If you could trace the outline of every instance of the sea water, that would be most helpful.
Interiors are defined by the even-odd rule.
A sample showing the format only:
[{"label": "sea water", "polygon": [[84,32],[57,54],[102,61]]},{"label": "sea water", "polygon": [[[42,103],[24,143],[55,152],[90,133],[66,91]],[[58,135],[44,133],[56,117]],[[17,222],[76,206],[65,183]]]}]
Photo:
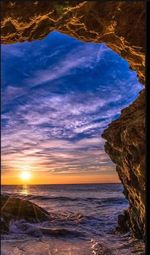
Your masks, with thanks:
[{"label": "sea water", "polygon": [[19,221],[12,221],[10,225],[10,231],[8,235],[3,235],[2,238],[1,254],[4,255],[93,255],[129,255],[133,254],[142,255],[144,254],[144,245],[142,242],[132,238],[129,233],[123,234],[115,233],[115,229],[117,225],[117,221],[118,215],[128,208],[128,203],[123,194],[123,188],[121,184],[82,184],[78,185],[46,185],[2,186],[2,194],[14,195],[18,197],[22,197],[35,203],[49,212],[50,216],[50,220],[42,223],[34,224],[28,223],[23,220]]}]

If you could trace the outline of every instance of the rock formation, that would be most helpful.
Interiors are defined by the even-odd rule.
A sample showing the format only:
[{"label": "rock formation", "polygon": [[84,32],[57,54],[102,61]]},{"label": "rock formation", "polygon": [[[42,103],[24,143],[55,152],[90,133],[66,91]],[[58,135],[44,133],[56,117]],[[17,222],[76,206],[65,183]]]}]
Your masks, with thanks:
[{"label": "rock formation", "polygon": [[127,212],[126,210],[122,219],[119,216],[119,222],[121,226],[121,221],[126,222],[126,229],[130,228],[136,237],[142,238],[145,233],[145,191],[144,160],[144,151],[145,147],[144,142],[144,133],[145,125],[144,121],[145,101],[144,93],[143,90],[137,100],[128,107],[122,110],[121,115],[119,119],[112,122],[109,126],[104,132],[102,137],[108,140],[105,144],[105,149],[114,163],[117,165],[116,169],[118,173],[120,179],[123,184],[124,188],[124,193],[129,202],[129,208]]},{"label": "rock formation", "polygon": [[6,195],[2,195],[1,198],[1,233],[3,234],[8,233],[9,229],[9,225],[11,220],[19,220],[23,219],[29,222],[33,222],[34,223],[44,221],[49,219],[49,214],[43,209],[29,201],[20,198],[8,196]]},{"label": "rock formation", "polygon": [[[130,2],[122,1],[65,1],[61,2],[57,1],[41,0],[30,1],[26,0],[22,1],[18,0],[1,0],[2,15],[1,22],[2,43],[13,43],[41,39],[52,31],[56,30],[87,42],[104,42],[109,47],[119,54],[129,62],[131,69],[136,70],[140,82],[144,84],[145,71],[144,44],[144,34],[145,26],[144,22],[145,12],[144,1],[134,1]],[[117,165],[116,169],[124,186],[125,194],[129,201],[130,206],[129,210],[125,214],[127,224],[136,237],[144,237],[145,208],[144,201],[145,185],[144,162],[144,91],[139,98],[129,107],[122,111],[120,119],[112,123],[102,136],[107,140],[105,148],[112,160]]]},{"label": "rock formation", "polygon": [[128,61],[132,69],[136,70],[140,78],[141,82],[144,82],[144,17],[145,12],[144,1],[133,1],[132,3],[124,1],[83,1],[79,3],[79,1],[64,1],[46,0],[42,1],[34,0],[30,1],[26,0],[22,1],[16,0],[2,0],[1,3],[2,12],[1,25],[1,37],[2,43],[11,43],[35,40],[37,39],[41,39],[47,35],[52,31],[56,30],[87,42],[104,42],[111,48],[123,57]]}]

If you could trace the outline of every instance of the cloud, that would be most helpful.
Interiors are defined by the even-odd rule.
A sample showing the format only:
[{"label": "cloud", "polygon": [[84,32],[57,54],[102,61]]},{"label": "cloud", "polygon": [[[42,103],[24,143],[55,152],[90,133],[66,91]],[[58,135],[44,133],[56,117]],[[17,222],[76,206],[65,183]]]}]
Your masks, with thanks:
[{"label": "cloud", "polygon": [[[32,78],[26,79],[26,83],[31,85],[29,86],[34,86],[45,83],[46,82],[51,82],[54,80],[62,78],[63,76],[70,75],[72,70],[82,68],[94,68],[96,55],[98,54],[98,58],[100,61],[100,55],[102,56],[104,52],[105,52],[110,50],[104,46],[102,48],[102,45],[99,49],[97,48],[95,53],[95,47],[92,45],[87,44],[89,45],[85,46],[79,46],[68,53],[67,51],[65,55],[65,56],[56,63],[50,65],[48,69],[43,69],[36,71],[32,74]],[[98,53],[97,54],[97,49],[98,49]]]},{"label": "cloud", "polygon": [[[3,61],[4,73],[2,92],[3,96],[2,109],[2,161],[4,171],[18,171],[23,164],[28,164],[33,171],[44,172],[49,172],[54,174],[93,173],[107,173],[111,174],[114,168],[113,164],[104,150],[104,141],[101,137],[103,130],[107,127],[110,122],[118,117],[122,108],[126,107],[130,103],[136,98],[141,87],[136,78],[136,74],[129,69],[127,64],[115,53],[103,44],[93,44],[77,42],[68,37],[60,47],[60,43],[56,41],[54,44],[50,37],[40,42],[34,42],[30,44],[20,44],[7,46],[7,54],[4,47],[3,56],[7,55],[7,61]],[[55,46],[54,50],[49,45]]]},{"label": "cloud", "polygon": [[20,97],[27,91],[26,88],[18,87],[10,85],[9,86],[8,85],[4,91],[2,91],[2,98],[3,106],[9,102],[18,98],[19,97]]}]

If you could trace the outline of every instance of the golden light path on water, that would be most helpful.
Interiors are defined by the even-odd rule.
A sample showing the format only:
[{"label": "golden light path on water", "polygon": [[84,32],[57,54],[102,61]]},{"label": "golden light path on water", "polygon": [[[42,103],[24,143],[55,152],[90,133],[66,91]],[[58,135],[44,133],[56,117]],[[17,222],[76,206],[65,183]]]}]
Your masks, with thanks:
[{"label": "golden light path on water", "polygon": [[24,186],[23,184],[20,192],[20,194],[24,196],[28,196],[29,194],[29,186],[25,184]]}]

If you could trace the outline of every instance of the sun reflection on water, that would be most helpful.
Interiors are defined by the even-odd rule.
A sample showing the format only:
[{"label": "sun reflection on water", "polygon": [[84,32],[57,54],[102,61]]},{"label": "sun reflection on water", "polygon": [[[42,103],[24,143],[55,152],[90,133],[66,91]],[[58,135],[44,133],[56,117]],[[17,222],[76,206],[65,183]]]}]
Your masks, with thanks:
[{"label": "sun reflection on water", "polygon": [[27,185],[23,185],[21,190],[20,193],[20,194],[24,196],[28,196],[29,194],[29,186]]}]

